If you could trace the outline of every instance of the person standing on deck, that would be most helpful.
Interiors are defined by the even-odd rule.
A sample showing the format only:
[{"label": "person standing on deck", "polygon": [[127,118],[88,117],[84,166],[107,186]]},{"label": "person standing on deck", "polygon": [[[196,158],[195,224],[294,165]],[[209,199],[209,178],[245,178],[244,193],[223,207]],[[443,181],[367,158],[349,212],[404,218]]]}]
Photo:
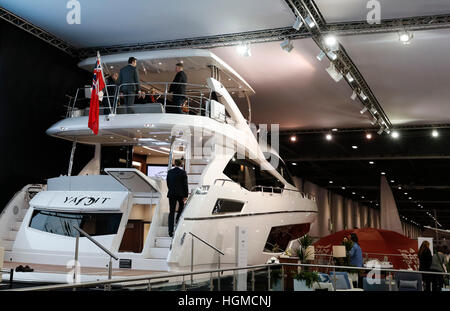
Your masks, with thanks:
[{"label": "person standing on deck", "polygon": [[186,96],[186,90],[187,76],[185,72],[184,73],[184,68],[183,63],[177,63],[175,68],[176,74],[172,83],[169,89],[169,93],[173,93],[173,100],[172,104],[174,107],[169,110],[175,113],[182,113],[182,106]]},{"label": "person standing on deck", "polygon": [[[136,97],[136,93],[141,94],[140,87],[140,83],[138,71],[136,67],[137,65],[137,59],[131,56],[128,61],[128,65],[124,67],[120,70],[119,75],[117,82],[117,86],[120,87],[119,92],[123,93],[124,97],[123,102],[125,106],[130,106],[134,105],[135,97]],[[127,85],[120,86],[125,83]]]}]

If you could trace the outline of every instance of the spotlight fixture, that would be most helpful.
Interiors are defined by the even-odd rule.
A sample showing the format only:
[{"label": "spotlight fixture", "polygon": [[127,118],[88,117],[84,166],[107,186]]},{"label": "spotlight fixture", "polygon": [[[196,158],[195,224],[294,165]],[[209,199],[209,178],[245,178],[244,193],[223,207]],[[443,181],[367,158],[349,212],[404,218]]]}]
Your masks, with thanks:
[{"label": "spotlight fixture", "polygon": [[393,137],[391,138],[397,139],[399,137],[399,133],[397,131],[393,131],[391,135]]},{"label": "spotlight fixture", "polygon": [[332,51],[337,51],[339,48],[339,44],[335,36],[331,35],[329,35],[325,37],[324,42],[327,47]]},{"label": "spotlight fixture", "polygon": [[322,60],[325,56],[326,54],[321,50],[317,56],[316,57],[319,61],[323,61]]},{"label": "spotlight fixture", "polygon": [[310,16],[309,16],[305,18],[305,21],[309,27],[309,28],[313,28],[317,25],[315,23]]},{"label": "spotlight fixture", "polygon": [[378,112],[375,107],[372,106],[370,110],[372,113],[373,115],[374,113],[374,115],[378,113]]},{"label": "spotlight fixture", "polygon": [[353,90],[351,97],[349,97],[353,100],[355,100],[357,96],[357,93],[354,91]]},{"label": "spotlight fixture", "polygon": [[360,95],[361,98],[364,102],[367,98],[367,96],[361,91],[359,95]]},{"label": "spotlight fixture", "polygon": [[330,180],[329,183],[332,184],[333,184],[333,181]]},{"label": "spotlight fixture", "polygon": [[332,130],[333,132],[337,132],[339,130],[337,128],[333,128]]},{"label": "spotlight fixture", "polygon": [[332,51],[331,51],[327,53],[328,57],[333,61],[337,59],[337,54]]},{"label": "spotlight fixture", "polygon": [[297,166],[297,163],[293,162],[295,163],[292,163],[293,166]]},{"label": "spotlight fixture", "polygon": [[432,137],[436,137],[435,138],[439,136],[439,134],[437,130],[433,130],[432,133]]},{"label": "spotlight fixture", "polygon": [[354,149],[358,149],[358,146],[354,145],[351,147]]},{"label": "spotlight fixture", "polygon": [[296,142],[297,141],[297,137],[294,135],[293,134],[290,138],[291,143],[292,142]]},{"label": "spotlight fixture", "polygon": [[410,44],[412,39],[413,39],[413,34],[409,32],[405,31],[399,33],[399,40],[402,44],[407,45],[409,45]]},{"label": "spotlight fixture", "polygon": [[386,173],[385,172],[381,172],[381,175],[385,175]]},{"label": "spotlight fixture", "polygon": [[299,31],[300,27],[301,28],[303,24],[303,22],[302,22],[300,17],[297,17],[292,27],[296,30]]},{"label": "spotlight fixture", "polygon": [[332,135],[330,134],[326,134],[325,138],[327,139],[325,140],[331,141],[332,139]]},{"label": "spotlight fixture", "polygon": [[349,73],[348,74],[347,72],[346,77],[349,83],[353,82],[354,80],[353,76]]},{"label": "spotlight fixture", "polygon": [[371,133],[367,133],[366,135],[366,139],[368,139],[368,140],[372,139],[372,134]]},{"label": "spotlight fixture", "polygon": [[343,187],[340,188],[343,190],[345,190],[347,188],[343,186]]},{"label": "spotlight fixture", "polygon": [[363,107],[363,108],[360,112],[360,114],[364,114],[368,109],[367,107]]},{"label": "spotlight fixture", "polygon": [[343,77],[336,69],[333,63],[330,63],[330,65],[326,70],[335,82],[339,82]]},{"label": "spotlight fixture", "polygon": [[373,161],[369,161],[369,164],[373,165],[375,163]]},{"label": "spotlight fixture", "polygon": [[291,40],[287,39],[280,44],[281,48],[289,53],[292,52],[290,51],[294,48],[293,46],[293,42],[292,44]]},{"label": "spotlight fixture", "polygon": [[251,56],[250,45],[248,44],[239,44],[241,45],[237,46],[237,50],[240,55],[247,57]]},{"label": "spotlight fixture", "polygon": [[351,193],[354,195],[357,193],[353,192]]}]

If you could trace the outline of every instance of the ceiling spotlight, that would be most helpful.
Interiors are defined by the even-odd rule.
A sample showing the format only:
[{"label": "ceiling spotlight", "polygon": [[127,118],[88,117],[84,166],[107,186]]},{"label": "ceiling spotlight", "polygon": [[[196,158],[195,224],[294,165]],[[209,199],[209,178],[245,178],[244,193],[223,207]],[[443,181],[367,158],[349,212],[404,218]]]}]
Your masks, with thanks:
[{"label": "ceiling spotlight", "polygon": [[349,73],[348,74],[347,72],[346,77],[349,83],[353,82],[354,80],[353,76]]},{"label": "ceiling spotlight", "polygon": [[369,161],[369,164],[373,165],[375,163],[373,161]]},{"label": "ceiling spotlight", "polygon": [[329,183],[332,184],[333,184],[333,181],[330,180]]},{"label": "ceiling spotlight", "polygon": [[292,163],[293,166],[297,166],[297,163],[293,162],[295,163]]},{"label": "ceiling spotlight", "polygon": [[331,139],[332,141],[332,135],[330,134],[326,134],[326,140],[330,141]]},{"label": "ceiling spotlight", "polygon": [[385,172],[381,172],[381,175],[385,175],[386,173]]},{"label": "ceiling spotlight", "polygon": [[360,96],[364,102],[367,98],[367,97],[361,90],[360,95]]},{"label": "ceiling spotlight", "polygon": [[406,192],[403,194],[407,195],[409,193]]},{"label": "ceiling spotlight", "polygon": [[296,142],[297,141],[297,137],[294,135],[293,134],[290,138],[291,143],[292,142]]},{"label": "ceiling spotlight", "polygon": [[396,181],[392,180],[389,182],[393,183]]},{"label": "ceiling spotlight", "polygon": [[296,30],[299,31],[300,27],[301,28],[303,24],[303,22],[302,22],[300,17],[297,17],[292,27]]},{"label": "ceiling spotlight", "polygon": [[341,187],[342,190],[345,190],[347,188],[345,187]]},{"label": "ceiling spotlight", "polygon": [[375,107],[372,106],[370,110],[372,113],[373,115],[374,113],[374,115],[378,113],[378,112]]},{"label": "ceiling spotlight", "polygon": [[353,90],[351,97],[349,97],[353,100],[355,100],[357,96],[357,93],[354,91]]},{"label": "ceiling spotlight", "polygon": [[247,57],[251,56],[250,45],[248,44],[241,44],[237,46],[237,50],[240,55],[243,56]]},{"label": "ceiling spotlight", "polygon": [[372,134],[371,133],[367,133],[366,135],[366,139],[368,139],[368,140],[372,139]]},{"label": "ceiling spotlight", "polygon": [[323,61],[322,60],[325,56],[326,54],[321,50],[317,56],[316,57],[319,61]]},{"label": "ceiling spotlight", "polygon": [[410,44],[413,37],[413,34],[409,32],[405,31],[399,33],[399,41],[405,45],[409,45]]},{"label": "ceiling spotlight", "polygon": [[328,47],[335,45],[337,42],[337,40],[335,36],[330,35],[326,37],[325,40],[326,45],[330,46]]},{"label": "ceiling spotlight", "polygon": [[335,82],[339,82],[343,77],[336,69],[333,63],[330,63],[330,65],[326,70]]},{"label": "ceiling spotlight", "polygon": [[331,51],[327,53],[328,57],[333,61],[337,59],[337,54],[332,51]]},{"label": "ceiling spotlight", "polygon": [[310,28],[314,28],[316,25],[315,23],[310,16],[309,16],[305,18],[305,21]]},{"label": "ceiling spotlight", "polygon": [[351,147],[354,149],[358,149],[358,146],[354,145]]},{"label": "ceiling spotlight", "polygon": [[365,107],[360,111],[360,114],[364,114],[368,109],[369,108]]},{"label": "ceiling spotlight", "polygon": [[436,137],[435,138],[439,136],[439,134],[437,130],[433,130],[432,133],[432,137]]},{"label": "ceiling spotlight", "polygon": [[397,131],[393,131],[391,135],[393,137],[391,138],[397,139],[399,137],[399,133]]},{"label": "ceiling spotlight", "polygon": [[291,40],[288,39],[284,41],[280,44],[281,48],[289,53],[294,48],[293,46],[293,42],[292,44]]}]

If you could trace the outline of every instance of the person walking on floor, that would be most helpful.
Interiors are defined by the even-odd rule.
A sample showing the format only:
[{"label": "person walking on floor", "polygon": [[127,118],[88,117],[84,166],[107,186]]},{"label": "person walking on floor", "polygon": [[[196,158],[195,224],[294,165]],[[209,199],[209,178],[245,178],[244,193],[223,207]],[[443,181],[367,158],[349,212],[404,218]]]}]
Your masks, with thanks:
[{"label": "person walking on floor", "polygon": [[[134,105],[135,98],[137,93],[141,95],[140,87],[140,83],[138,71],[136,67],[137,65],[137,59],[131,56],[128,61],[128,65],[124,67],[120,70],[119,75],[117,82],[118,87],[120,87],[119,92],[122,93],[124,97],[123,102],[125,106],[130,106]],[[121,85],[125,83],[127,85]]]},{"label": "person walking on floor", "polygon": [[167,180],[168,192],[167,196],[169,199],[169,204],[170,210],[169,214],[168,227],[169,225],[168,231],[170,237],[173,237],[174,225],[174,219],[177,202],[178,204],[178,213],[176,219],[176,223],[177,223],[184,208],[184,204],[188,196],[188,186],[187,175],[185,171],[181,168],[183,162],[179,159],[174,160],[175,167],[168,171],[166,182]]},{"label": "person walking on floor", "polygon": [[183,63],[177,63],[175,68],[176,74],[172,83],[169,89],[169,93],[173,93],[173,98],[172,102],[173,108],[168,110],[182,114],[182,110],[181,106],[183,105],[185,98],[186,90],[187,76],[185,72],[184,73],[184,68]]},{"label": "person walking on floor", "polygon": [[[431,253],[430,248],[429,249],[430,243],[427,241],[423,241],[418,252],[419,262],[419,271],[430,271],[430,269],[432,262],[432,257]],[[424,283],[424,291],[431,291],[431,281],[433,276],[429,274],[422,274],[422,279]]]}]

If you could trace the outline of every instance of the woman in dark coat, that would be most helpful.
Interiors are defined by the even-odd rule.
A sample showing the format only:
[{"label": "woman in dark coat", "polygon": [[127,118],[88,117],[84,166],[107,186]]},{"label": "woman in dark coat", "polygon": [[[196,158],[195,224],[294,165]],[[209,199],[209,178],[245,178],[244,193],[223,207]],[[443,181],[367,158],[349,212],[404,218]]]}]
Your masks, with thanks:
[{"label": "woman in dark coat", "polygon": [[[419,270],[422,271],[430,271],[430,269],[432,262],[432,257],[431,252],[429,247],[430,245],[428,241],[423,241],[421,245],[418,253],[419,261]],[[428,274],[422,274],[422,279],[424,283],[424,291],[431,291],[431,284],[432,276]]]}]

